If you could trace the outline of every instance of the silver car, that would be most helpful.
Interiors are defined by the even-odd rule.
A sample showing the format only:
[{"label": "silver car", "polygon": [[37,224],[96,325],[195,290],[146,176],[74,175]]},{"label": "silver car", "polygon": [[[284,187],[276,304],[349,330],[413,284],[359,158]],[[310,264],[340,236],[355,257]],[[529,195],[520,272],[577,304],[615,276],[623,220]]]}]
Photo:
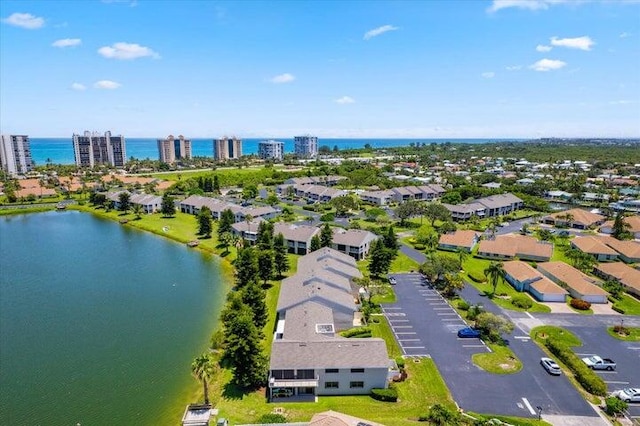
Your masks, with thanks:
[{"label": "silver car", "polygon": [[549,358],[543,357],[540,362],[543,367],[549,374],[554,375],[561,375],[561,370],[557,363],[553,360]]},{"label": "silver car", "polygon": [[628,403],[631,402],[640,402],[640,388],[627,388],[615,391],[611,394]]}]

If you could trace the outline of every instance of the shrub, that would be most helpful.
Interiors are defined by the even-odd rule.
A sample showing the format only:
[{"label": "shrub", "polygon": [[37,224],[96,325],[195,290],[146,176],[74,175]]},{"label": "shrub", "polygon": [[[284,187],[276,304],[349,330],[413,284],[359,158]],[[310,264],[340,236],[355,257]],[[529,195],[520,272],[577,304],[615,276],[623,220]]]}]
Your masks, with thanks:
[{"label": "shrub", "polygon": [[577,380],[586,391],[598,396],[605,396],[607,391],[607,387],[603,380],[580,359],[570,348],[554,339],[546,339],[545,346],[573,372]]},{"label": "shrub", "polygon": [[616,305],[613,305],[611,306],[612,310],[613,310],[624,315],[626,313],[625,309],[622,308]]},{"label": "shrub", "polygon": [[625,335],[629,335],[631,331],[630,330],[630,329],[621,325],[617,325],[613,327],[613,331],[616,333]]},{"label": "shrub", "polygon": [[457,304],[458,308],[459,309],[463,311],[468,311],[470,307],[469,303],[462,299],[460,299]]},{"label": "shrub", "polygon": [[372,389],[371,393],[371,397],[376,400],[388,402],[397,402],[398,396],[396,389],[391,387],[386,389],[380,388],[376,388]]},{"label": "shrub", "polygon": [[341,334],[342,336],[347,338],[356,337],[364,337],[366,336],[362,336],[369,334],[366,337],[371,337],[371,329],[368,327],[357,327],[342,332]]},{"label": "shrub", "polygon": [[268,414],[264,414],[257,419],[257,422],[261,424],[287,423],[287,419],[281,414],[273,413],[266,413]]},{"label": "shrub", "polygon": [[335,214],[333,213],[327,213],[320,216],[320,220],[324,222],[330,222],[334,220],[335,216]]},{"label": "shrub", "polygon": [[397,365],[400,370],[401,368],[401,370],[405,368],[405,359],[401,357],[397,357],[395,360]]},{"label": "shrub", "polygon": [[468,275],[471,280],[477,283],[483,283],[487,281],[486,277],[482,274],[480,274],[473,272],[469,272]]},{"label": "shrub", "polygon": [[433,425],[444,426],[449,426],[453,425],[458,424],[459,418],[459,413],[451,410],[439,404],[434,404],[430,409],[429,413],[425,415],[420,415],[418,418],[419,421],[426,421]]},{"label": "shrub", "polygon": [[533,302],[527,295],[521,294],[519,294],[512,297],[511,302],[514,306],[524,309],[528,309],[532,307],[533,306]]},{"label": "shrub", "polygon": [[587,301],[580,299],[572,299],[570,302],[571,307],[578,310],[589,310],[591,306],[591,303]]},{"label": "shrub", "polygon": [[316,210],[315,206],[311,205],[305,205],[301,208],[303,208],[303,210],[311,211],[315,211]]},{"label": "shrub", "polygon": [[324,205],[323,208],[323,210],[328,211],[332,209],[333,207],[332,205],[328,204],[329,205]]},{"label": "shrub", "polygon": [[412,246],[417,250],[423,250],[427,247],[423,244],[421,244],[417,243]]},{"label": "shrub", "polygon": [[623,413],[627,410],[629,404],[617,398],[612,396],[605,399],[605,411],[608,415],[612,416],[616,416]]}]

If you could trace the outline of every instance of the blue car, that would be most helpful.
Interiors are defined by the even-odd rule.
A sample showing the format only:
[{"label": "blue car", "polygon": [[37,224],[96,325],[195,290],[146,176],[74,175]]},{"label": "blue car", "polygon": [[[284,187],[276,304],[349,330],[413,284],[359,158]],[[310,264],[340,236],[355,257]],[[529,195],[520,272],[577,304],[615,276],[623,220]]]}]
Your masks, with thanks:
[{"label": "blue car", "polygon": [[457,336],[460,338],[479,338],[480,336],[480,331],[477,330],[471,327],[468,327],[461,329],[457,332]]}]

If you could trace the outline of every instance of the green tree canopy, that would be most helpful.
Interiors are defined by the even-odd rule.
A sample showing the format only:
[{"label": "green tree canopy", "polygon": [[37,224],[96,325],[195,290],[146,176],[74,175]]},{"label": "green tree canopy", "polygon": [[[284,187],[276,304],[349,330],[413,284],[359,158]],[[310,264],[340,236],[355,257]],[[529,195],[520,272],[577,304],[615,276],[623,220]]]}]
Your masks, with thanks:
[{"label": "green tree canopy", "polygon": [[283,277],[283,273],[289,270],[289,265],[287,253],[288,252],[285,240],[282,233],[278,233],[274,238],[273,242],[274,258],[274,266],[279,278]]},{"label": "green tree canopy", "polygon": [[176,211],[175,206],[174,199],[169,193],[165,193],[162,198],[161,207],[161,212],[164,217],[172,217],[174,216]]},{"label": "green tree canopy", "polygon": [[218,235],[220,236],[226,232],[232,232],[233,229],[232,226],[235,222],[235,215],[230,209],[226,209],[221,212],[218,227]]},{"label": "green tree canopy", "polygon": [[246,285],[256,280],[258,276],[258,261],[256,251],[256,249],[252,247],[245,247],[238,251],[237,257],[234,263],[235,267],[235,271],[236,285],[238,288],[242,288]]},{"label": "green tree canopy", "polygon": [[119,201],[119,210],[122,211],[126,212],[130,209],[131,205],[130,200],[130,195],[128,192],[124,191],[119,193],[118,197]]},{"label": "green tree canopy", "polygon": [[332,230],[328,223],[324,223],[326,224],[322,227],[320,235],[320,239],[321,247],[330,247],[332,246],[333,234]]},{"label": "green tree canopy", "polygon": [[322,247],[320,239],[318,236],[319,235],[315,235],[311,238],[310,245],[310,252],[313,252],[318,250]]},{"label": "green tree canopy", "polygon": [[211,210],[206,206],[202,206],[199,212],[197,217],[198,223],[198,234],[203,236],[206,238],[210,238],[212,230],[212,219]]}]

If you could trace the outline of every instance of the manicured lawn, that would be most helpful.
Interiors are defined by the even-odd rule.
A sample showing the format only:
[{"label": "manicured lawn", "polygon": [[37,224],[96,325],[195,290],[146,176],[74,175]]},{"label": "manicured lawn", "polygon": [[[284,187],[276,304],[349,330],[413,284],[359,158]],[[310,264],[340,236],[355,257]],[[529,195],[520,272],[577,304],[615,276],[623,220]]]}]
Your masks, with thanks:
[{"label": "manicured lawn", "polygon": [[489,353],[477,353],[472,356],[472,360],[474,364],[488,372],[496,374],[510,374],[519,372],[522,368],[522,363],[508,347],[506,346],[494,344],[488,344],[492,351]]},{"label": "manicured lawn", "polygon": [[390,273],[397,273],[415,271],[419,270],[420,264],[399,251],[397,256],[392,263],[390,269]]},{"label": "manicured lawn", "polygon": [[371,299],[373,303],[379,304],[388,303],[395,303],[397,299],[394,291],[392,286],[388,283],[382,283],[376,282],[371,289],[373,294]]},{"label": "manicured lawn", "polygon": [[619,340],[628,341],[640,341],[640,328],[636,327],[627,327],[630,333],[630,334],[626,336],[618,334],[614,331],[614,327],[608,327],[607,330],[610,335],[615,338]]},{"label": "manicured lawn", "polygon": [[33,213],[43,212],[55,210],[55,204],[50,204],[52,205],[40,206],[29,207],[23,208],[6,208],[0,209],[0,216],[16,215],[20,214]]},{"label": "manicured lawn", "polygon": [[[551,311],[547,306],[536,302],[532,299],[533,303],[532,307],[526,310],[515,306],[510,302],[512,297],[521,293],[517,291],[505,281],[499,280],[496,290],[496,295],[504,295],[501,297],[493,297],[492,300],[495,304],[509,310],[547,313]],[[489,260],[470,257],[463,262],[463,268],[466,273],[464,276],[466,281],[481,292],[487,295],[492,295],[493,291],[493,287],[488,281],[484,283],[477,283],[469,277],[469,272],[476,276],[484,276],[484,271],[490,264]]]},{"label": "manicured lawn", "polygon": [[640,315],[640,301],[634,297],[627,294],[624,294],[621,300],[617,300],[614,304],[613,307],[622,310],[624,314],[629,315]]},{"label": "manicured lawn", "polygon": [[389,355],[392,358],[396,358],[402,356],[402,352],[395,338],[386,318],[382,315],[376,315],[371,317],[379,320],[379,322],[370,321],[369,325],[372,331],[372,337],[378,337],[384,339],[386,344]]},{"label": "manicured lawn", "polygon": [[582,346],[581,340],[570,331],[560,327],[552,326],[539,326],[531,330],[530,335],[537,342],[543,344],[545,339],[550,338],[561,341],[566,345],[571,347],[578,346]]}]

